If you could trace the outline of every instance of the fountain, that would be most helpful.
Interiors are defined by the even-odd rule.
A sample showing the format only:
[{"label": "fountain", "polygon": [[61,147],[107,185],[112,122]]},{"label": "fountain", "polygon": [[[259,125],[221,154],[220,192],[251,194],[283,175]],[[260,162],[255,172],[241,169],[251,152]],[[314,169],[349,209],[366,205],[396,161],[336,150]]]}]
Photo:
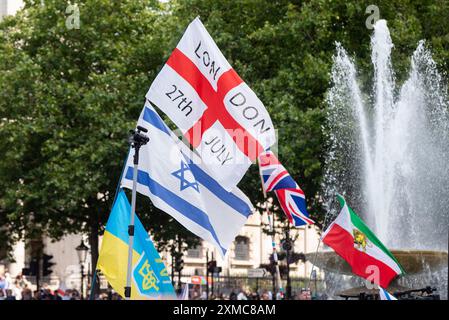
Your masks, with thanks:
[{"label": "fountain", "polygon": [[[420,279],[432,279],[440,289],[443,297],[447,294],[449,191],[449,106],[447,88],[424,41],[420,41],[411,58],[411,67],[406,81],[399,87],[392,67],[391,54],[393,46],[386,20],[380,20],[375,24],[371,42],[373,71],[372,94],[366,95],[359,80],[355,63],[338,42],[332,70],[332,85],[328,95],[327,129],[329,149],[326,159],[325,176],[323,184],[325,201],[327,207],[326,226],[337,215],[340,209],[335,199],[335,192],[343,193],[348,202],[380,239],[392,252],[405,269],[407,276],[400,280],[408,285],[417,286]],[[308,254],[306,258],[325,270],[343,275],[351,274],[349,265],[332,251],[322,251],[315,257],[314,253]],[[390,289],[404,289],[394,280]]]}]

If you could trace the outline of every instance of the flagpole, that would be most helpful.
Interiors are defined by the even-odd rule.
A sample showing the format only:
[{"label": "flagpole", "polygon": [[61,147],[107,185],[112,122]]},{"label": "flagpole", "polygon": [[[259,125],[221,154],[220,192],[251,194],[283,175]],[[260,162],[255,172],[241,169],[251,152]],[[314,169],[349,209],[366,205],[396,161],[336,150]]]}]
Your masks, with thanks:
[{"label": "flagpole", "polygon": [[[311,272],[310,273],[307,284],[305,288],[308,289],[310,285],[311,279],[314,269],[316,262],[318,252],[321,242],[321,238],[320,236],[318,243],[315,253],[314,258],[312,264]],[[317,290],[316,287],[315,290]]]},{"label": "flagpole", "polygon": [[[126,168],[127,159],[128,159],[131,148],[128,151],[120,176],[120,177],[118,181],[115,193],[114,199],[112,203],[111,208],[114,206],[120,187],[123,174]],[[95,265],[95,270],[93,275],[91,289],[89,300],[94,300],[95,291],[95,287],[97,283],[97,269]]]},{"label": "flagpole", "polygon": [[128,245],[128,257],[127,272],[126,285],[124,289],[125,300],[130,300],[131,296],[131,280],[132,258],[133,254],[134,232],[135,209],[136,205],[137,179],[138,174],[139,152],[141,146],[146,144],[149,140],[149,138],[140,132],[147,132],[148,130],[140,126],[137,126],[137,131],[133,130],[130,131],[131,135],[129,139],[132,148],[136,149],[135,150],[133,161],[133,182],[132,193],[131,212],[130,223],[128,227],[129,242]]},{"label": "flagpole", "polygon": [[[274,217],[272,213],[270,211],[268,207],[267,195],[264,186],[261,173],[260,170],[260,162],[259,164],[259,173],[261,181],[262,191],[264,196],[265,204],[265,211],[267,215],[268,219],[269,226],[269,230],[271,238],[272,249],[273,259],[275,265],[277,289],[279,292],[283,292],[282,282],[281,279],[279,266],[278,262],[278,258],[275,240],[274,235]],[[274,293],[274,297],[276,297],[276,293]]]},{"label": "flagpole", "polygon": [[[308,289],[310,285],[312,275],[315,267],[318,251],[322,241],[322,237],[320,237],[318,242],[316,250],[314,256],[311,270],[307,284],[306,289]],[[327,226],[326,221],[327,223],[328,213],[326,211],[323,223],[323,227],[325,227]],[[317,288],[314,289],[317,290]]]}]

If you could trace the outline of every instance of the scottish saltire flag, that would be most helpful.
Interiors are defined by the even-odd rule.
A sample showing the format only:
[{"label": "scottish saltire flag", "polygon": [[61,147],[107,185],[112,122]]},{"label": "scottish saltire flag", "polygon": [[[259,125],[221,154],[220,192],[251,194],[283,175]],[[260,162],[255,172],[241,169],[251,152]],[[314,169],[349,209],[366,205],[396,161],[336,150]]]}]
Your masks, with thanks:
[{"label": "scottish saltire flag", "polygon": [[[247,197],[236,187],[231,193],[227,191],[203,169],[203,165],[198,157],[180,140],[174,135],[147,101],[138,120],[138,125],[148,129],[149,142],[140,149],[140,154],[137,191],[149,197],[155,206],[169,214],[193,233],[216,246],[219,252],[224,256],[227,250],[253,210],[253,206]],[[123,187],[132,188],[133,162],[134,149],[132,149],[128,157],[123,177],[121,182]]]},{"label": "scottish saltire flag", "polygon": [[[152,299],[176,299],[176,295],[165,266],[147,233],[136,214],[135,219],[135,234],[133,248],[132,278],[131,295],[131,300]],[[97,265],[97,269],[101,271],[115,291],[124,297],[124,287],[126,286],[128,253],[128,226],[130,222],[130,217],[131,207],[124,191],[120,190],[118,194],[107,223],[103,237]]]},{"label": "scottish saltire flag", "polygon": [[251,164],[262,151],[274,144],[276,139],[273,125],[269,115],[263,104],[249,87],[238,75],[225,58],[208,32],[198,17],[191,22],[177,46],[147,92],[146,97],[165,113],[180,129],[189,142],[199,153],[212,177],[227,190],[232,190],[241,179]]},{"label": "scottish saltire flag", "polygon": [[259,156],[259,166],[264,190],[267,192],[270,191],[274,191],[279,201],[281,207],[291,223],[295,226],[300,226],[308,224],[313,224],[314,222],[309,216],[306,205],[305,195],[303,191],[289,174],[271,150],[267,150]]},{"label": "scottish saltire flag", "polygon": [[385,289],[381,288],[379,290],[379,295],[381,300],[397,300],[397,298],[395,297],[387,291]]}]

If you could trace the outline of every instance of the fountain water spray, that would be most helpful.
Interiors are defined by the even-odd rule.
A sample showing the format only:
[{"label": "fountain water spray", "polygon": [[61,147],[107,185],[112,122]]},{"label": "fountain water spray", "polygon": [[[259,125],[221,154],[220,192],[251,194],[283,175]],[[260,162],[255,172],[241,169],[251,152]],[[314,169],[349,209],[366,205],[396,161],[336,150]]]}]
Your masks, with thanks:
[{"label": "fountain water spray", "polygon": [[393,46],[386,20],[379,20],[375,25],[371,40],[372,60],[374,76],[372,92],[366,95],[361,88],[355,63],[342,46],[337,42],[331,79],[332,85],[327,97],[327,118],[326,131],[329,147],[326,159],[325,174],[323,185],[325,201],[328,208],[328,222],[340,209],[334,200],[336,192],[343,193],[351,205],[362,217],[383,243],[389,248],[439,250],[448,251],[449,187],[449,109],[448,90],[424,41],[420,41],[411,58],[411,67],[407,79],[401,86],[397,85],[391,59]]}]

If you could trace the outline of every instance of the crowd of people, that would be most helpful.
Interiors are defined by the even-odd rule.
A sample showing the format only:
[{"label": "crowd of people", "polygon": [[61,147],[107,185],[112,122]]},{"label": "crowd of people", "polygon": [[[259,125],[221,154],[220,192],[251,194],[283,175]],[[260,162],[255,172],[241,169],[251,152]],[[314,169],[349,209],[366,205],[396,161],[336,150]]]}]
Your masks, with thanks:
[{"label": "crowd of people", "polygon": [[81,296],[78,290],[73,289],[61,290],[63,289],[52,290],[46,282],[37,290],[32,289],[34,286],[27,280],[26,276],[20,274],[13,278],[7,273],[4,275],[0,275],[0,300],[80,300]]},{"label": "crowd of people", "polygon": [[[192,300],[240,300],[282,300],[286,299],[285,293],[281,292],[278,292],[274,295],[272,291],[265,289],[261,289],[253,292],[250,288],[245,289],[241,288],[237,290],[233,288],[229,294],[224,293],[214,294],[213,293],[208,296],[206,290],[199,291],[197,286],[189,291],[189,299]],[[310,289],[301,288],[298,292],[293,292],[291,299],[294,300],[306,300],[323,299],[328,298],[324,296],[312,296]]]},{"label": "crowd of people", "polygon": [[[41,287],[36,290],[31,289],[36,287],[29,281],[27,280],[26,276],[20,274],[13,279],[8,273],[4,275],[0,275],[0,300],[81,300],[82,297],[79,291],[75,289],[64,289],[60,288],[53,291],[48,284],[43,283]],[[285,299],[285,295],[279,292],[274,295],[272,291],[264,289],[253,291],[248,288],[233,289],[227,293],[208,293],[197,285],[189,288],[189,300],[274,300],[272,299],[281,300]],[[94,296],[94,300],[121,300],[120,295],[111,288],[102,291]],[[297,300],[307,300],[318,299],[318,297],[312,297],[310,291],[303,288],[297,292],[292,293],[292,299]]]}]

